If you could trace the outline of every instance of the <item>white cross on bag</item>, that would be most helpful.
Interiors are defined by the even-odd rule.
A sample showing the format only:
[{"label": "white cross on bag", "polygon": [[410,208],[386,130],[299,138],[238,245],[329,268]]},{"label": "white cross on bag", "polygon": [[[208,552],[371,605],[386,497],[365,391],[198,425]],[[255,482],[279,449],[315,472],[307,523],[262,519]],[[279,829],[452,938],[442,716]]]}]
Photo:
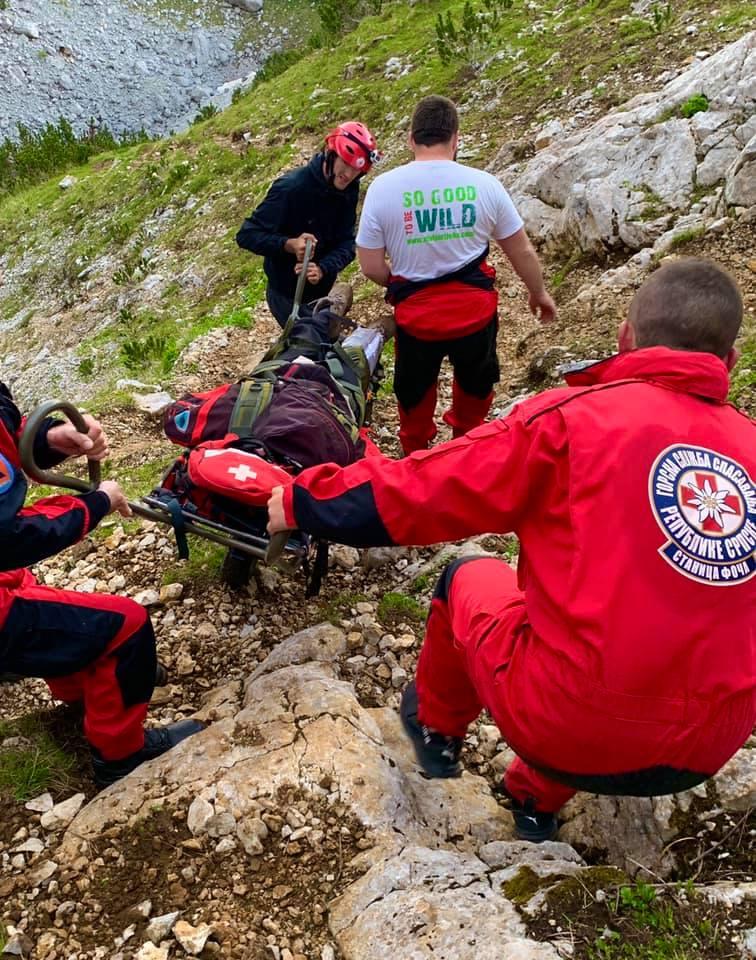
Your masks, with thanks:
[{"label": "white cross on bag", "polygon": [[235,476],[235,478],[238,482],[242,483],[250,479],[254,479],[257,477],[257,473],[249,468],[246,464],[240,464],[240,465],[228,468],[227,472]]}]

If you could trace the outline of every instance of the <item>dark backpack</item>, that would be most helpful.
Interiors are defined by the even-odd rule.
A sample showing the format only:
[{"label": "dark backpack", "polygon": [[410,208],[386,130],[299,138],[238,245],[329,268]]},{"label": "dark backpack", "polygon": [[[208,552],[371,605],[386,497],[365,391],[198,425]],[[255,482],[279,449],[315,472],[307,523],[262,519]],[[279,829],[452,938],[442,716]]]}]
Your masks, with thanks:
[{"label": "dark backpack", "polygon": [[[363,454],[363,446],[352,421],[350,430],[350,419],[334,401],[328,388],[318,380],[292,379],[278,379],[273,386],[272,396],[266,407],[256,418],[247,435],[249,439],[262,445],[264,450],[274,461],[302,468],[329,462],[344,466],[352,463]],[[232,426],[231,432],[238,433]]]},{"label": "dark backpack", "polygon": [[224,385],[206,393],[186,395],[172,404],[164,413],[163,426],[168,439],[184,447],[195,447],[202,443],[221,439],[230,433],[236,435],[248,450],[258,445],[277,462],[302,468],[325,462],[334,462],[344,467],[362,456],[364,446],[351,406],[327,370],[316,364],[283,363],[266,375],[259,375],[232,385]]},{"label": "dark backpack", "polygon": [[204,442],[223,439],[229,432],[229,423],[239,395],[241,383],[222,385],[210,391],[200,393],[186,394],[169,406],[163,414],[163,427],[166,438],[183,447],[192,448]]}]

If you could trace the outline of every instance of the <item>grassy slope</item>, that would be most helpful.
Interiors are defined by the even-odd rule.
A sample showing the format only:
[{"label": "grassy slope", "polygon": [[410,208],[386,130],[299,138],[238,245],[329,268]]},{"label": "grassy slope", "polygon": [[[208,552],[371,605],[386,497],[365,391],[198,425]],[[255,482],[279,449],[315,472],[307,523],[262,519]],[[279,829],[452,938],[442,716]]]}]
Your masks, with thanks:
[{"label": "grassy slope", "polygon": [[[166,378],[180,348],[209,328],[225,324],[249,325],[251,310],[262,298],[264,283],[259,260],[239,250],[233,241],[235,230],[278,172],[302,161],[317,144],[323,130],[343,117],[358,116],[373,127],[389,151],[389,163],[404,159],[401,146],[412,102],[429,91],[450,93],[463,105],[466,158],[485,165],[504,140],[516,138],[527,124],[569,113],[572,100],[590,88],[608,107],[639,91],[627,79],[641,61],[647,76],[681,58],[681,47],[700,48],[703,34],[686,40],[685,25],[704,20],[704,2],[675,3],[675,20],[656,35],[648,22],[631,16],[629,0],[546,0],[533,12],[523,0],[515,0],[482,69],[466,63],[442,64],[435,51],[435,18],[440,10],[459,15],[463,0],[431,0],[410,6],[402,1],[386,5],[382,16],[365,18],[356,31],[329,48],[308,53],[281,75],[249,92],[227,111],[173,138],[104,155],[72,172],[79,181],[65,193],[57,185],[60,177],[0,203],[0,254],[9,253],[8,267],[22,278],[0,289],[0,322],[24,311],[22,324],[0,344],[8,351],[19,334],[34,344],[41,315],[60,311],[66,323],[78,324],[89,295],[79,274],[93,264],[88,280],[104,283],[98,306],[81,325],[82,372],[107,387],[125,373]],[[717,45],[740,34],[756,17],[756,5],[725,0],[705,29]],[[153,271],[174,278],[148,306],[133,288]],[[412,70],[400,79],[385,80],[382,73],[390,56],[412,64]],[[365,64],[350,80],[343,79],[346,65],[359,60]],[[180,282],[181,271],[191,271],[202,282],[198,286]],[[124,295],[133,301],[124,309],[115,302]],[[131,361],[125,370],[123,344]],[[41,293],[46,301],[34,316]]]}]

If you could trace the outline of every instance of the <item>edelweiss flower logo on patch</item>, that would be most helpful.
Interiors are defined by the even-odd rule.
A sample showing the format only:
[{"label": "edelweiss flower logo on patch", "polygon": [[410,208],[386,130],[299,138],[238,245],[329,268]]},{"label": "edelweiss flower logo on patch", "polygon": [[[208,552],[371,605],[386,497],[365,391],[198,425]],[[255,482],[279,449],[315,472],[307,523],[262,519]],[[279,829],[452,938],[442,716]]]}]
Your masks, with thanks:
[{"label": "edelweiss flower logo on patch", "polygon": [[[723,482],[715,474],[696,474],[695,480],[686,480],[682,486],[681,495],[683,510],[687,508],[696,514],[695,522],[701,531],[713,533],[726,533],[741,522],[744,515],[743,500],[735,487],[730,483],[725,483],[723,489],[718,489],[717,485]],[[691,515],[686,510],[686,515]]]},{"label": "edelweiss flower logo on patch", "polygon": [[656,520],[668,539],[659,549],[660,554],[684,576],[712,585],[731,585],[749,579],[756,571],[756,490],[745,468],[739,463],[710,449],[684,445],[673,445],[662,451],[651,468],[649,479],[649,498]]}]

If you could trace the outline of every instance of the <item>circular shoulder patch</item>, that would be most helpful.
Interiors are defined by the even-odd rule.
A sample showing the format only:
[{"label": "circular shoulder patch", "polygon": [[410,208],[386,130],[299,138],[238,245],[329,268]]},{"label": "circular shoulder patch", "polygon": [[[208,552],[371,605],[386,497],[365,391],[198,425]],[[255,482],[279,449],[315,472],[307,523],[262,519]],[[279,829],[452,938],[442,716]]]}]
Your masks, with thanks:
[{"label": "circular shoulder patch", "polygon": [[706,448],[688,445],[671,445],[658,456],[649,473],[649,499],[657,522],[669,540],[658,549],[662,556],[684,576],[712,585],[732,585],[749,579],[756,571],[756,489],[745,468],[735,460]]},{"label": "circular shoulder patch", "polygon": [[8,491],[13,484],[15,477],[15,472],[13,467],[6,457],[0,454],[0,495]]}]

